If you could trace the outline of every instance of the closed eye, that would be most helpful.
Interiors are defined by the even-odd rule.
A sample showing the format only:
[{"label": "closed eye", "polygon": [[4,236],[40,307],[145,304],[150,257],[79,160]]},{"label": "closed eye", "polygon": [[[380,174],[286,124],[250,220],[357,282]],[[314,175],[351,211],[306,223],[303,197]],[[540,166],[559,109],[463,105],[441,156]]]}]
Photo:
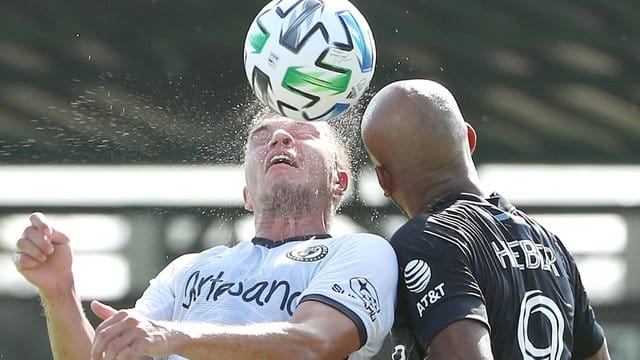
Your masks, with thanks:
[{"label": "closed eye", "polygon": [[314,134],[310,133],[300,133],[302,134],[297,134],[297,136],[296,137],[300,139],[315,139],[319,137]]},{"label": "closed eye", "polygon": [[293,133],[296,138],[305,139],[315,139],[320,137],[320,133],[315,127],[310,125],[302,124],[302,126],[299,126]]},{"label": "closed eye", "polygon": [[269,133],[265,130],[260,130],[262,131],[257,131],[253,132],[250,138],[250,143],[253,145],[263,145],[267,143],[269,141],[271,137]]}]

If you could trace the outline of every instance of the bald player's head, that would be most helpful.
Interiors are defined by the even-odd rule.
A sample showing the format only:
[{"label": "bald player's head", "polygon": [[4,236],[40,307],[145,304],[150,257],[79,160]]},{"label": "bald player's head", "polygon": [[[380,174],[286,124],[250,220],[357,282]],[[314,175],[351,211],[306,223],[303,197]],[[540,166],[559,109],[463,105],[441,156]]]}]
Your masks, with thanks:
[{"label": "bald player's head", "polygon": [[381,90],[373,97],[364,114],[361,126],[361,132],[364,144],[374,164],[381,184],[386,193],[400,203],[404,200],[411,201],[411,197],[433,195],[428,193],[439,186],[441,191],[449,191],[460,183],[469,183],[468,179],[476,173],[470,156],[475,146],[475,132],[464,120],[460,110],[452,94],[443,86],[436,82],[427,80],[405,80],[392,83]]},{"label": "bald player's head", "polygon": [[443,86],[436,82],[428,80],[403,80],[386,86],[374,96],[365,112],[361,127],[364,144],[376,165],[382,165],[391,170],[403,170],[415,166],[437,168],[459,160],[459,158],[471,155],[467,138],[467,125],[452,94]]}]

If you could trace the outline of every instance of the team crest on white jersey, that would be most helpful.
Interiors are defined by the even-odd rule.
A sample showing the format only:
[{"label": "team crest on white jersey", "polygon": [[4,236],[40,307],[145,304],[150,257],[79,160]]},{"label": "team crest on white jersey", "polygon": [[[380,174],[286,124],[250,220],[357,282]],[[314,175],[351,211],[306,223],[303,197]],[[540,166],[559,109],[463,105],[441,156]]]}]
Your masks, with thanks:
[{"label": "team crest on white jersey", "polygon": [[350,286],[352,293],[356,295],[362,302],[372,321],[376,321],[377,315],[381,311],[380,306],[380,301],[376,289],[371,282],[367,279],[363,277],[356,277],[350,279]]},{"label": "team crest on white jersey", "polygon": [[431,278],[431,269],[427,262],[421,259],[414,259],[407,263],[404,269],[404,275],[407,288],[410,292],[416,293],[420,293],[426,289],[428,285]]},{"label": "team crest on white jersey", "polygon": [[290,259],[297,261],[304,262],[313,262],[318,261],[322,259],[327,255],[328,251],[328,246],[320,244],[322,245],[313,245],[297,246],[288,252],[287,252],[286,256]]}]

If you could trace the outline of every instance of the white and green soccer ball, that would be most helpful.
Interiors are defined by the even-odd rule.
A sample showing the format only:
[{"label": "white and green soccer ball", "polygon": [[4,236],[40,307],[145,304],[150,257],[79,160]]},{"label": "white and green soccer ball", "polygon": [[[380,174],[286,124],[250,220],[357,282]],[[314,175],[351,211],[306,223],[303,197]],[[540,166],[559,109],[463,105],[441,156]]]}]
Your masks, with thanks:
[{"label": "white and green soccer ball", "polygon": [[260,101],[274,110],[288,117],[300,120],[325,120],[342,114],[361,97],[369,85],[374,73],[376,58],[376,51],[373,36],[367,21],[354,5],[347,0],[274,0],[265,6],[255,18],[249,28],[244,45],[244,62],[246,74],[253,90]]}]

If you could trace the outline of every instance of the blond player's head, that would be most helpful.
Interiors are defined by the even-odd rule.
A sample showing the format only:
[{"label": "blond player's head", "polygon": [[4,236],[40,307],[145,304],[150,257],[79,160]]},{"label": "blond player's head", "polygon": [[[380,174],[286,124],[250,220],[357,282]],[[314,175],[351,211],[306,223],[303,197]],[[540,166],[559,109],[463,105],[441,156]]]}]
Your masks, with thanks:
[{"label": "blond player's head", "polygon": [[245,207],[249,210],[258,213],[270,213],[277,216],[308,213],[322,208],[325,219],[330,223],[346,193],[350,179],[351,163],[344,144],[331,126],[325,122],[301,121],[291,119],[275,113],[269,113],[260,117],[250,126],[245,154],[245,174],[247,185],[245,192]]}]

